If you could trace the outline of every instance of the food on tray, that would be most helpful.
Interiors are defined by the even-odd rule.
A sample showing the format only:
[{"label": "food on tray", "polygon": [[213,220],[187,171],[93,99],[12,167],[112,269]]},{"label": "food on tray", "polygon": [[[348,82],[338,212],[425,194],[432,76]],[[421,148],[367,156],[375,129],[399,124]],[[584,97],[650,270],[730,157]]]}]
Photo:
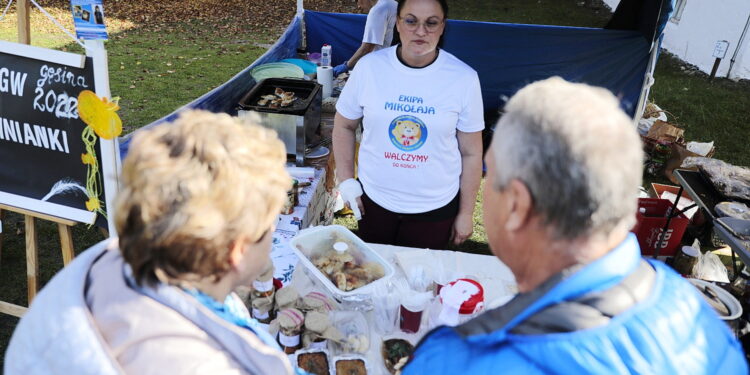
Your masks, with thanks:
[{"label": "food on tray", "polygon": [[259,98],[257,102],[257,106],[266,106],[270,108],[287,107],[291,105],[297,98],[295,92],[289,91],[287,92],[280,88],[276,87],[273,94],[264,95]]},{"label": "food on tray", "polygon": [[302,353],[297,356],[297,365],[302,369],[312,374],[319,375],[330,375],[328,355],[324,352],[313,352],[311,353]]},{"label": "food on tray", "polygon": [[392,374],[398,374],[410,357],[414,349],[413,345],[407,341],[402,339],[388,339],[383,342],[381,353],[383,357],[386,369]]},{"label": "food on tray", "polygon": [[366,375],[367,373],[365,363],[362,359],[341,359],[336,362],[335,366],[337,375]]},{"label": "food on tray", "polygon": [[[345,239],[335,239],[324,247],[330,249],[317,256],[312,259],[313,264],[339,289],[345,291],[350,291],[361,287],[384,276],[385,272],[382,266],[375,262],[365,262],[358,258],[361,252],[358,252],[356,245]],[[335,245],[338,249],[333,249]]]},{"label": "food on tray", "polygon": [[698,157],[688,157],[682,162],[682,167],[686,168],[697,167],[711,182],[719,193],[723,194],[726,198],[750,201],[750,169],[729,164],[717,159]]}]

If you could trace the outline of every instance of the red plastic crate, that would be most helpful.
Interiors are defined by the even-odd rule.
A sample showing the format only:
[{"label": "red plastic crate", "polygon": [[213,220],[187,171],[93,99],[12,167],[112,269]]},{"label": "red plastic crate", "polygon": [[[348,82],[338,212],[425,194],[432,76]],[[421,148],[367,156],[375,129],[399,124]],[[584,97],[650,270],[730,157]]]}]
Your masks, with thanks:
[{"label": "red plastic crate", "polygon": [[[667,221],[666,216],[673,204],[667,200],[651,198],[640,198],[638,201],[639,210],[637,214],[637,223],[632,231],[637,236],[642,255],[654,255],[657,244],[661,238],[661,234]],[[681,214],[672,218],[659,253],[660,256],[671,256],[675,254],[680,245],[682,237],[687,227],[689,220],[685,215]],[[645,213],[641,213],[641,208],[645,209]]]}]

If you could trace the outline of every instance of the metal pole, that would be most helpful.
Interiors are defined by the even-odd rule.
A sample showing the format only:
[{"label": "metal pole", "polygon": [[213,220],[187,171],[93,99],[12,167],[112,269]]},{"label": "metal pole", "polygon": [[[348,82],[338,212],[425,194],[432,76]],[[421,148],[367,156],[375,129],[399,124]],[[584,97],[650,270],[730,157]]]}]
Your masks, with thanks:
[{"label": "metal pole", "polygon": [[[652,35],[649,61],[645,75],[639,99],[633,115],[633,122],[636,127],[646,107],[646,102],[647,102],[650,89],[654,82],[653,73],[655,69],[660,46],[660,35]],[[664,0],[661,0],[659,7],[659,11],[657,17],[657,27],[664,4]]]},{"label": "metal pole", "polygon": [[667,219],[655,247],[653,257],[654,259],[658,258],[661,249],[665,239],[671,223],[672,218],[679,215],[677,207],[683,192],[683,188],[681,185],[674,203],[671,208],[667,213],[666,217]]},{"label": "metal pole", "polygon": [[730,75],[737,56],[739,52],[743,46],[743,43],[749,27],[750,27],[750,15],[748,15],[748,18],[740,38],[737,44],[737,46],[730,61],[730,65],[728,69],[727,76],[727,78],[730,78]]}]

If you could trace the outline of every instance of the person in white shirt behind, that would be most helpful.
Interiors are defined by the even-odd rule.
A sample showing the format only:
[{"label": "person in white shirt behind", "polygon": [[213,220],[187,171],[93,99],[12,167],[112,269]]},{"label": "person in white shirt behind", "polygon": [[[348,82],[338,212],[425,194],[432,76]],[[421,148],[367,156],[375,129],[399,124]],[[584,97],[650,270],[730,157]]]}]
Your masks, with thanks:
[{"label": "person in white shirt behind", "polygon": [[[398,0],[398,29],[401,44],[370,53],[361,59],[352,73],[337,102],[333,133],[333,147],[340,194],[358,220],[358,235],[367,242],[422,248],[443,249],[451,242],[457,245],[469,238],[473,231],[473,215],[482,172],[482,146],[481,133],[484,128],[483,105],[479,77],[475,70],[438,46],[443,33],[448,10],[447,0]],[[358,161],[355,180],[355,132],[361,119],[362,125],[362,140],[356,154]]]},{"label": "person in white shirt behind", "polygon": [[397,4],[396,0],[357,0],[358,7],[368,14],[361,45],[353,55],[345,62],[335,67],[333,71],[335,76],[353,69],[359,59],[369,53],[380,49],[389,47],[393,39],[393,32],[397,16]]}]

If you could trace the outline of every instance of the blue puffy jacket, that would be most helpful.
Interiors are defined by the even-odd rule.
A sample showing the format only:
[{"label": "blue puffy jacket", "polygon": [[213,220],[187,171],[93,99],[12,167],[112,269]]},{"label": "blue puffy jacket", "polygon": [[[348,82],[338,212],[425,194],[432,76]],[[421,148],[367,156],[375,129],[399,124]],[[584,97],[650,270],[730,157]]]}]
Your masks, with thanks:
[{"label": "blue puffy jacket", "polygon": [[455,328],[441,327],[430,333],[418,346],[413,358],[404,369],[403,375],[424,374],[642,374],[715,374],[728,375],[749,373],[742,347],[715,312],[702,298],[694,287],[660,262],[650,262],[650,287],[644,294],[644,298],[612,316],[605,316],[606,324],[596,325],[602,314],[592,314],[589,320],[590,328],[550,333],[534,333],[535,326],[527,323],[550,311],[561,319],[550,323],[566,326],[565,305],[569,300],[614,289],[647,264],[641,260],[639,248],[634,236],[630,235],[625,241],[605,256],[590,264],[563,275],[539,295],[521,294],[504,306],[487,312],[474,320]]}]

